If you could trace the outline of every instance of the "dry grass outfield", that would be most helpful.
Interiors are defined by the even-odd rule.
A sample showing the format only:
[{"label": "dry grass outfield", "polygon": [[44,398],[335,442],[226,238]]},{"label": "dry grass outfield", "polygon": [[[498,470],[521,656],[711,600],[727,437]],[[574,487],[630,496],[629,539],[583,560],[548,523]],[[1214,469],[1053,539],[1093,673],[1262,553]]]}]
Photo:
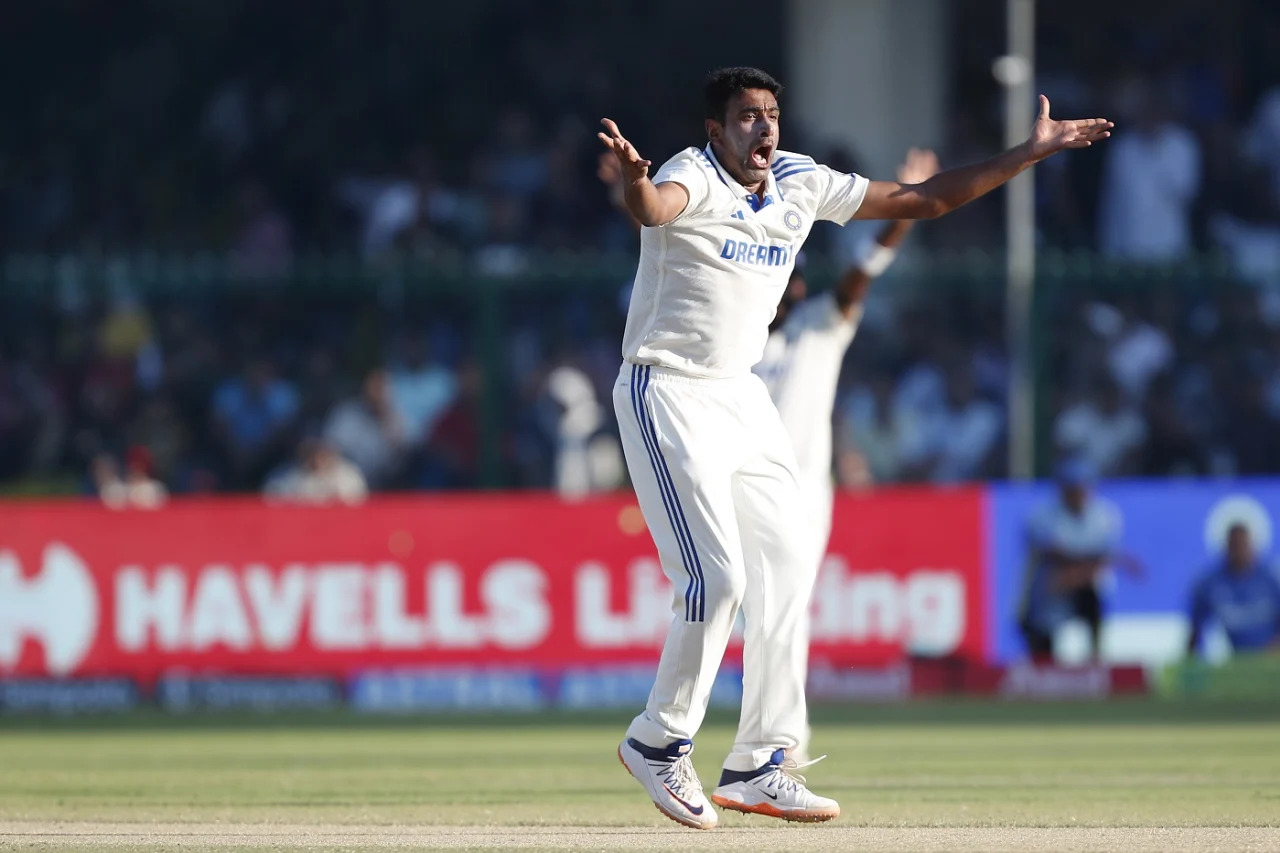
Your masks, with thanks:
[{"label": "dry grass outfield", "polygon": [[[137,717],[118,723],[0,724],[0,850],[327,850],[430,849],[1025,851],[1280,851],[1280,709],[1146,706],[959,706],[829,710],[817,719],[817,746],[832,757],[810,770],[811,784],[842,802],[846,815],[834,824],[796,827],[730,813],[714,832],[685,831],[662,818],[616,762],[613,751],[626,716],[432,722],[367,722],[344,717],[205,721]],[[705,729],[694,762],[711,783],[733,730],[720,718]]]}]

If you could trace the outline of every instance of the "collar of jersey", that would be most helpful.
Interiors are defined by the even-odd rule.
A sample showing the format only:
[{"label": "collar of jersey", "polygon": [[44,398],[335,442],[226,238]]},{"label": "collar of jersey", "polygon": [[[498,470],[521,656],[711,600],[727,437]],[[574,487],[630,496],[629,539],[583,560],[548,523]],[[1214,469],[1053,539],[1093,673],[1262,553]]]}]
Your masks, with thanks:
[{"label": "collar of jersey", "polygon": [[705,147],[704,152],[724,184],[740,199],[745,201],[755,213],[781,198],[772,169],[768,171],[765,184],[765,194],[762,202],[755,193],[750,192],[733,178],[723,167],[719,162],[713,151],[712,147],[709,142]]}]

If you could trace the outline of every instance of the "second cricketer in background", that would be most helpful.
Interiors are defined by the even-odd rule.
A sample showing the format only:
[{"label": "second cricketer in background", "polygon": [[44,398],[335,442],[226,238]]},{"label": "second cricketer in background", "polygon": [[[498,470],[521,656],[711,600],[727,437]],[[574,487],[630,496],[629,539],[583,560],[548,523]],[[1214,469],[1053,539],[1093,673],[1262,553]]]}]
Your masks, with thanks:
[{"label": "second cricketer in background", "polygon": [[[832,475],[832,413],[843,358],[855,335],[863,313],[863,303],[872,280],[886,270],[915,222],[891,221],[860,247],[855,265],[846,270],[833,290],[806,298],[806,284],[798,272],[793,275],[779,305],[762,358],[753,370],[765,383],[793,445],[797,461],[797,477],[809,530],[809,551],[815,567],[824,557],[831,530],[834,495]],[[931,151],[912,150],[896,174],[903,184],[920,184],[938,172],[938,157]],[[807,751],[807,736],[793,752],[802,761]]]}]

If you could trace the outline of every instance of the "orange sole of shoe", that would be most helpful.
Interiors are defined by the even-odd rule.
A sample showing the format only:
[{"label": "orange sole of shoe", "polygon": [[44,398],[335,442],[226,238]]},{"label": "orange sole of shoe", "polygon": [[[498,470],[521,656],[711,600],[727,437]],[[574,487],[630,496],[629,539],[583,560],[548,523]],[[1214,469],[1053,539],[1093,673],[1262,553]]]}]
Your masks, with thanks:
[{"label": "orange sole of shoe", "polygon": [[[706,826],[689,820],[673,814],[664,810],[655,800],[653,804],[660,813],[671,820],[684,826],[695,829],[705,830],[714,828],[714,825],[710,826]],[[619,761],[627,772],[634,778],[634,774],[627,765],[621,754],[621,748],[620,745],[617,753]]]},{"label": "orange sole of shoe", "polygon": [[746,814],[755,814],[795,822],[815,823],[828,821],[839,817],[839,810],[784,810],[768,804],[747,805],[730,799],[713,795],[711,799],[713,803],[722,808]]}]

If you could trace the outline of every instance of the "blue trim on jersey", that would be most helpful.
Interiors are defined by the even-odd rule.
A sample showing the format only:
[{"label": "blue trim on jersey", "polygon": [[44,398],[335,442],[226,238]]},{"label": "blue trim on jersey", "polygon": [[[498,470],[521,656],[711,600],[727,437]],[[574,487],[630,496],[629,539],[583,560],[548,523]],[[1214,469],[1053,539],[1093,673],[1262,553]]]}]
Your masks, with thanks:
[{"label": "blue trim on jersey", "polygon": [[712,171],[721,181],[728,188],[732,189],[722,174],[720,169],[717,168],[706,151],[699,149],[698,153]]},{"label": "blue trim on jersey", "polygon": [[812,158],[804,157],[786,157],[775,159],[770,168],[776,177],[781,173],[786,172],[796,168],[816,168],[816,163]]},{"label": "blue trim on jersey", "polygon": [[700,161],[700,163],[703,167],[720,177],[718,170],[715,167],[704,151],[700,149],[694,149],[695,152]]},{"label": "blue trim on jersey", "polygon": [[704,621],[705,605],[701,591],[702,579],[700,563],[668,468],[659,446],[656,431],[648,417],[644,396],[648,384],[649,366],[632,365],[631,390],[633,406],[668,519],[676,538],[686,572],[690,579],[685,592],[685,622]]},{"label": "blue trim on jersey", "polygon": [[773,170],[777,171],[787,167],[801,164],[810,165],[816,165],[812,157],[804,155],[784,155],[776,158],[771,166]]},{"label": "blue trim on jersey", "polygon": [[783,179],[801,173],[816,171],[816,166],[808,165],[797,165],[790,166],[784,171],[775,172],[775,181]]}]

